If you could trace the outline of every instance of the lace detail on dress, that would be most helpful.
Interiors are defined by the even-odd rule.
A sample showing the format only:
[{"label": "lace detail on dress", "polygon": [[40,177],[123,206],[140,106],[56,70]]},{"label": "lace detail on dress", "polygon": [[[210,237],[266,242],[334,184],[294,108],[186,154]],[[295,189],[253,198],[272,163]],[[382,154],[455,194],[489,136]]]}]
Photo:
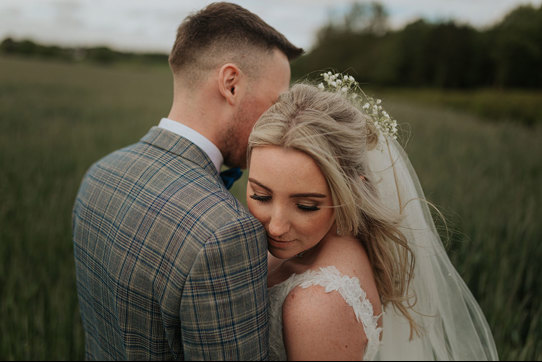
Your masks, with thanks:
[{"label": "lace detail on dress", "polygon": [[374,316],[373,306],[368,299],[365,292],[360,285],[359,279],[355,277],[350,277],[342,274],[333,266],[329,266],[315,271],[309,270],[301,274],[293,274],[285,281],[269,288],[270,306],[270,360],[286,360],[287,358],[283,340],[282,327],[282,306],[289,293],[296,287],[308,288],[317,285],[324,287],[326,293],[337,291],[353,309],[357,320],[362,323],[368,340],[364,356],[364,360],[374,360],[380,344],[380,335],[382,330],[377,323],[380,316]]}]

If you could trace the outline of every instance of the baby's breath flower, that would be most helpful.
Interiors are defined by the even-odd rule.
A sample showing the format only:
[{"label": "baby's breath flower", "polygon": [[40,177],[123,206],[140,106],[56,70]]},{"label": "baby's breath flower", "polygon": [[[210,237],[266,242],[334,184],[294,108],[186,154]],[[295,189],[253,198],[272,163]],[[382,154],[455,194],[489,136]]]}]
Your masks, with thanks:
[{"label": "baby's breath flower", "polygon": [[333,73],[330,71],[321,74],[324,81],[318,85],[319,89],[340,93],[346,96],[352,103],[360,108],[373,122],[379,133],[397,140],[398,127],[397,122],[382,108],[382,99],[375,99],[366,95],[360,87],[358,83],[353,76],[344,75],[339,73]]}]

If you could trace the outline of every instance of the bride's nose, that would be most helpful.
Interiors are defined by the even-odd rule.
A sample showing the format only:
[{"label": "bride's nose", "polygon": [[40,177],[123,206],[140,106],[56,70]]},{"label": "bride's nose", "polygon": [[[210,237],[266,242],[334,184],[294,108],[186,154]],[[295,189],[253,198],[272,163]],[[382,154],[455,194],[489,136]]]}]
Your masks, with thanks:
[{"label": "bride's nose", "polygon": [[278,207],[274,208],[270,216],[268,224],[268,235],[274,238],[278,238],[284,235],[290,231],[290,223],[287,214],[284,209]]}]

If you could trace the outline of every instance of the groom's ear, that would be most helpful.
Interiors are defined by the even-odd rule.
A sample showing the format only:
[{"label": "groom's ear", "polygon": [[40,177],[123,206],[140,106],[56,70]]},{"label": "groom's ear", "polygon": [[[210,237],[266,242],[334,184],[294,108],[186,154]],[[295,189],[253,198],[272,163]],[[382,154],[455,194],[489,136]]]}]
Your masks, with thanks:
[{"label": "groom's ear", "polygon": [[235,64],[229,63],[222,66],[219,71],[218,82],[218,87],[220,93],[230,105],[234,105],[237,101],[239,99],[238,94],[239,87],[242,74],[239,68]]}]

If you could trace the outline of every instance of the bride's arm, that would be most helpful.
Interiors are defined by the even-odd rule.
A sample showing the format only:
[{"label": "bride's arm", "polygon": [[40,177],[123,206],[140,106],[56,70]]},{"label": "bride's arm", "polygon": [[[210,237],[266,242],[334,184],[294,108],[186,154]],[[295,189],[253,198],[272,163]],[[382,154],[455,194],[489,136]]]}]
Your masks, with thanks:
[{"label": "bride's arm", "polygon": [[323,287],[315,286],[305,289],[298,287],[291,292],[286,299],[283,306],[283,336],[288,358],[288,360],[362,360],[367,343],[367,339],[362,324],[357,321],[352,308],[348,305],[340,294],[336,292],[326,293]]}]

